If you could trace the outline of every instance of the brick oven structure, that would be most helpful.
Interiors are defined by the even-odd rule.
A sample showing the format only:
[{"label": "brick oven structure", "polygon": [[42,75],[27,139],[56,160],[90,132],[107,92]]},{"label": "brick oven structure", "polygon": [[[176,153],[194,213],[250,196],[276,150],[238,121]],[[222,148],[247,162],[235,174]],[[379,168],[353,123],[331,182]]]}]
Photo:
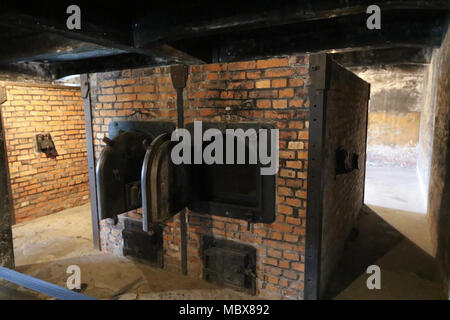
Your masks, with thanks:
[{"label": "brick oven structure", "polygon": [[[200,214],[189,210],[187,214],[188,275],[194,277],[204,276],[202,237],[207,236],[250,246],[256,249],[256,295],[268,298],[302,299],[307,295],[318,294],[318,282],[325,284],[330,271],[362,204],[363,192],[367,107],[369,86],[325,55],[296,55],[249,61],[191,66],[184,96],[185,123],[201,120],[211,122],[253,122],[270,124],[279,130],[279,169],[276,179],[276,214],[274,223],[250,223],[244,220]],[[177,121],[176,92],[171,83],[169,66],[90,74],[89,81],[93,139],[96,160],[106,144],[101,140],[107,135],[110,122],[123,120],[146,121]],[[111,218],[99,222],[101,249],[119,255],[124,255],[124,228],[141,223],[140,211],[136,210],[119,216],[117,224]],[[179,214],[162,225],[163,256],[161,265],[168,269],[180,271],[180,227]],[[336,174],[336,152],[340,148],[359,156],[354,167],[344,174]],[[131,232],[143,232],[138,228],[130,228]],[[322,237],[322,226],[328,233]],[[315,151],[307,153],[313,147]]]}]

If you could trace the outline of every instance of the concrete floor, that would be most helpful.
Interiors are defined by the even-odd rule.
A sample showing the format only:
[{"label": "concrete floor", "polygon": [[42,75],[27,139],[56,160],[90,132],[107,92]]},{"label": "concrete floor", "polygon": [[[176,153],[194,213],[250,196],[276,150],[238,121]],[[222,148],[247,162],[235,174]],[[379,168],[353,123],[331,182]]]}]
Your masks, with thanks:
[{"label": "concrete floor", "polygon": [[[332,277],[324,298],[342,300],[376,300],[380,299],[387,300],[421,300],[425,299],[436,300],[446,300],[444,289],[441,284],[434,259],[431,255],[411,241],[390,224],[387,220],[394,221],[404,229],[407,224],[414,227],[414,221],[410,221],[410,213],[403,213],[392,210],[383,212],[383,217],[370,208],[365,207],[358,220],[356,227],[359,236],[354,240],[348,242],[342,257]],[[369,265],[378,265],[381,270],[381,290],[368,290],[366,283],[369,276],[366,271]],[[413,229],[409,234],[416,242],[426,241],[426,236],[422,234],[415,237]],[[423,239],[417,241],[422,235]],[[403,218],[406,223],[401,223]]]},{"label": "concrete floor", "polygon": [[[143,263],[101,252],[92,249],[90,210],[87,205],[19,224],[13,227],[14,246],[17,265],[16,270],[23,273],[64,287],[68,276],[66,272],[68,265],[78,265],[81,269],[81,279],[85,294],[102,299],[194,299],[221,300],[234,299],[239,300],[255,298],[242,293],[221,288],[201,280],[183,276],[179,274],[155,268]],[[328,291],[324,297],[330,299],[438,299],[443,298],[440,286],[436,279],[436,273],[433,259],[427,252],[427,238],[423,230],[417,232],[417,223],[425,216],[418,214],[415,220],[411,218],[411,214],[383,208],[372,207],[378,214],[366,206],[357,224],[359,235],[355,241],[349,242],[342,258],[332,278]],[[0,283],[0,299],[49,299],[47,297],[8,283]],[[382,291],[369,291],[366,286],[366,267],[372,264],[378,264],[382,270]],[[422,249],[407,239],[405,235],[417,241],[417,234],[422,234]],[[404,227],[402,233],[393,228],[389,223]]]},{"label": "concrete floor", "polygon": [[420,187],[420,184],[415,167],[383,167],[367,165],[366,172],[365,195],[365,203],[371,205],[417,213],[426,214],[427,208],[426,195],[424,195]]},{"label": "concrete floor", "polygon": [[76,257],[80,257],[97,253],[93,248],[91,217],[89,204],[69,209],[50,215],[14,225],[13,228],[13,240],[16,266],[44,263]]},{"label": "concrete floor", "polygon": [[429,232],[427,217],[427,196],[423,194],[415,167],[377,167],[368,165],[366,173],[365,194],[365,204],[379,216],[401,234],[431,256],[435,254],[433,250],[431,239]]},{"label": "concrete floor", "polygon": [[[255,298],[229,289],[222,288],[196,278],[185,277],[178,273],[169,272],[143,263],[94,250],[92,246],[91,218],[89,205],[84,205],[13,226],[13,236],[16,265],[16,271],[65,287],[68,276],[66,272],[68,265],[78,265],[81,270],[81,280],[84,294],[101,299],[191,299],[223,300],[234,299],[239,300]],[[0,286],[0,299],[48,299],[49,297],[28,290],[9,283],[2,282]]]}]

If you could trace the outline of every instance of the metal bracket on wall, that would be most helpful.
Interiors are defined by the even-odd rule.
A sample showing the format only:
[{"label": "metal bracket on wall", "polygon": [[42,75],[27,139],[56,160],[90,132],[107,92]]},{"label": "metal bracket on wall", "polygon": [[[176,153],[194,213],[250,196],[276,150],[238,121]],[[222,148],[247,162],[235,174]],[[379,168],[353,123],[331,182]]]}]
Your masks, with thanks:
[{"label": "metal bracket on wall", "polygon": [[0,86],[0,105],[7,101],[7,97],[6,88],[2,86]]},{"label": "metal bracket on wall", "polygon": [[89,183],[91,210],[92,219],[93,239],[93,244],[95,249],[100,250],[99,221],[98,211],[97,194],[95,167],[95,154],[93,138],[92,117],[91,101],[89,83],[89,76],[85,74],[80,75],[81,94],[84,102],[85,124],[87,148],[88,165]]},{"label": "metal bracket on wall", "polygon": [[86,74],[84,74],[80,76],[80,83],[81,95],[83,99],[86,99],[88,96],[90,92],[89,82],[88,75]]}]

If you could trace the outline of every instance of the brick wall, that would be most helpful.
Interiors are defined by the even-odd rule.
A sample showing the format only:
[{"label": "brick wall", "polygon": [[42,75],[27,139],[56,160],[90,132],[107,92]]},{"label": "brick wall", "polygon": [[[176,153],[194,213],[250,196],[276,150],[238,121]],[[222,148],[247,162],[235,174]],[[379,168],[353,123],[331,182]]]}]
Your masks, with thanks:
[{"label": "brick wall", "polygon": [[[363,203],[365,169],[367,122],[369,85],[364,81],[349,71],[331,61],[329,62],[330,74],[329,88],[325,95],[326,106],[325,119],[326,126],[324,140],[324,156],[325,160],[323,174],[324,185],[323,194],[323,206],[321,268],[320,291],[324,295],[329,278],[339,260],[351,230],[358,216]],[[346,174],[336,175],[336,152],[337,148],[343,148],[350,154],[355,153],[359,155],[359,169],[353,171]]]},{"label": "brick wall", "polygon": [[[8,99],[1,107],[5,137],[6,141],[15,220],[19,222],[46,215],[86,203],[89,198],[89,190],[83,104],[79,88],[45,85],[6,82],[0,84],[6,87]],[[50,133],[55,144],[58,155],[56,159],[47,158],[43,153],[35,153],[33,146],[34,135],[39,133]]]},{"label": "brick wall", "polygon": [[[273,124],[280,129],[280,167],[277,183],[277,209],[276,220],[272,225],[252,224],[249,232],[245,221],[209,216],[188,212],[188,269],[191,276],[201,276],[200,240],[203,233],[252,245],[257,248],[257,291],[260,296],[271,298],[303,299],[305,234],[306,192],[309,106],[308,95],[309,76],[308,72],[309,56],[294,56],[244,62],[191,66],[185,96],[185,124],[197,120],[220,121],[230,120],[225,115],[225,108],[231,106],[243,106],[247,107],[230,117],[232,121],[262,121]],[[114,120],[176,120],[176,93],[172,86],[168,67],[159,67],[94,74],[90,78],[96,157],[98,157],[104,145],[102,139],[107,133],[109,123]],[[178,270],[180,265],[179,221],[177,216],[166,224],[164,231],[165,267]],[[101,226],[102,248],[121,253],[120,223],[114,227],[110,221],[102,221]]]}]

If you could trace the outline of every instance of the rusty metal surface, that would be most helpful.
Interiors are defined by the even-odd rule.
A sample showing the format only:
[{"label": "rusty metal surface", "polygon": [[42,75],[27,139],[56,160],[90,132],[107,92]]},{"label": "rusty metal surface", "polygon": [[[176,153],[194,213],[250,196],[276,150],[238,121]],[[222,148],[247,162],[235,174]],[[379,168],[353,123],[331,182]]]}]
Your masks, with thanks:
[{"label": "rusty metal surface", "polygon": [[134,185],[140,185],[140,175],[142,164],[145,154],[145,149],[143,143],[147,136],[143,134],[135,132],[124,132],[113,138],[111,144],[106,146],[102,152],[98,161],[96,172],[98,195],[98,200],[99,218],[102,219],[110,218],[117,219],[117,215],[140,207],[140,203],[132,203],[126,195],[131,191],[128,189]]},{"label": "rusty metal surface", "polygon": [[188,75],[189,68],[187,65],[179,64],[177,65],[172,65],[170,68],[170,73],[172,81],[172,83],[175,89],[181,89],[185,88]]},{"label": "rusty metal surface", "polygon": [[35,141],[36,151],[39,152],[45,153],[45,155],[49,158],[55,159],[58,155],[55,145],[52,139],[51,134],[47,133],[48,134],[39,134],[35,135]]},{"label": "rusty metal surface", "polygon": [[158,136],[148,148],[144,160],[141,177],[142,193],[144,195],[142,200],[143,226],[143,230],[147,232],[151,230],[155,224],[162,222],[172,217],[186,207],[189,196],[189,179],[186,166],[173,164],[170,158],[170,153],[174,144],[170,139],[170,134]]},{"label": "rusty metal surface", "polygon": [[155,139],[150,145],[147,149],[143,162],[141,173],[142,201],[143,228],[144,232],[149,232],[155,222],[153,218],[152,212],[153,208],[152,203],[152,191],[151,175],[156,152],[161,144],[167,141],[168,137],[166,134],[162,134]]}]

